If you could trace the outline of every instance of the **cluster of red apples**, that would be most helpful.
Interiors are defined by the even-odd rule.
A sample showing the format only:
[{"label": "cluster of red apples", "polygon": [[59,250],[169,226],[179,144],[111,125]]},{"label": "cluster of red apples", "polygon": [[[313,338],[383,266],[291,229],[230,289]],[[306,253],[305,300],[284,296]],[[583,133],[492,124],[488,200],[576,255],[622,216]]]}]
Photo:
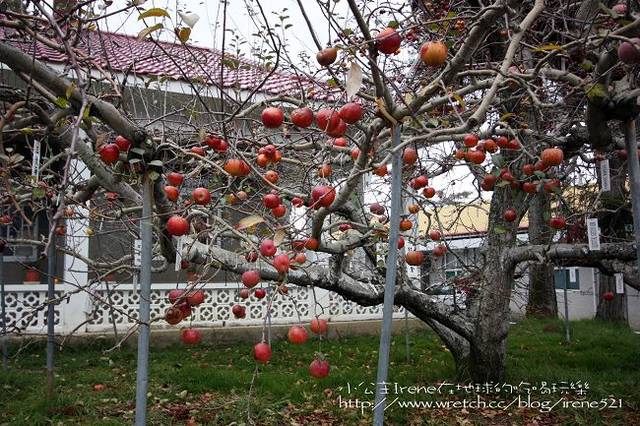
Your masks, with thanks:
[{"label": "cluster of red apples", "polygon": [[[309,366],[309,373],[316,378],[323,378],[329,375],[330,367],[329,363],[321,353],[317,353]],[[305,328],[301,325],[293,325],[288,331],[287,338],[290,343],[299,345],[304,344],[308,341],[308,334]],[[268,363],[272,355],[272,349],[268,343],[263,341],[256,344],[253,349],[253,354],[255,361],[264,364]],[[327,334],[328,330],[328,323],[326,319],[315,318],[310,321],[310,330],[314,333],[321,336]]]}]

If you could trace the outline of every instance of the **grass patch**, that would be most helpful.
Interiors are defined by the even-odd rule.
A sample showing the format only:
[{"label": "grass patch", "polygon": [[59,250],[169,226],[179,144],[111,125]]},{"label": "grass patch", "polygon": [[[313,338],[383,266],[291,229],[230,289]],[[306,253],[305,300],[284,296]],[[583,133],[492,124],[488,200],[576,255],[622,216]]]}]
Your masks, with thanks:
[{"label": "grass patch", "polygon": [[[151,351],[149,424],[247,424],[248,410],[253,423],[266,425],[299,424],[371,424],[371,410],[339,407],[340,400],[371,400],[376,371],[378,339],[374,337],[353,337],[320,342],[314,340],[300,347],[283,342],[274,342],[272,362],[267,366],[259,366],[254,380],[255,364],[251,356],[251,345],[244,344],[228,347],[175,347]],[[496,424],[560,424],[621,425],[640,424],[640,374],[637,368],[637,355],[640,351],[640,337],[627,328],[594,321],[572,322],[572,343],[565,343],[562,323],[557,321],[526,320],[513,327],[508,342],[508,383],[529,382],[531,387],[546,381],[550,389],[553,383],[589,383],[585,400],[598,401],[604,398],[622,399],[622,409],[557,408],[549,412],[513,406],[506,410],[486,408],[407,408],[394,405],[387,412],[387,424]],[[99,346],[66,348],[56,359],[56,400],[47,403],[45,396],[44,346],[33,346],[12,361],[10,371],[0,375],[0,408],[3,414],[0,424],[21,425],[59,424],[108,425],[131,424],[134,414],[135,382],[135,351],[128,349],[106,355]],[[404,386],[456,383],[452,357],[432,333],[419,332],[411,335],[411,361],[406,363],[404,336],[394,336],[389,380]],[[310,378],[307,369],[317,349],[327,354],[331,364],[331,375],[322,381]],[[460,400],[465,396],[459,391],[450,396],[417,395],[401,394],[401,400]],[[560,390],[547,396],[537,390],[532,392],[532,400],[559,400]],[[512,400],[516,395],[501,393],[483,399]],[[576,394],[570,391],[565,400],[578,400]],[[105,385],[103,390],[93,390],[96,384]]]}]

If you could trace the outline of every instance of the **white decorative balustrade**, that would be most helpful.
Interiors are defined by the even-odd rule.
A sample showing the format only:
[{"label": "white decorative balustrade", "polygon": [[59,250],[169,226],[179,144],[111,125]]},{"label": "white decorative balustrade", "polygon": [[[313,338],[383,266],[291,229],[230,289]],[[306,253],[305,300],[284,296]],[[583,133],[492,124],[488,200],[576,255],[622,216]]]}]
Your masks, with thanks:
[{"label": "white decorative balustrade", "polygon": [[[115,326],[118,331],[126,331],[136,324],[139,300],[138,287],[131,284],[98,284],[78,293],[76,287],[66,284],[57,284],[55,296],[61,300],[55,308],[57,334],[112,333]],[[152,323],[154,328],[179,328],[187,324],[197,327],[234,327],[262,325],[265,320],[269,295],[261,300],[253,297],[243,300],[238,297],[238,291],[243,285],[239,283],[217,284],[198,284],[197,288],[205,292],[205,302],[194,308],[190,317],[178,325],[172,326],[161,319]],[[351,302],[332,292],[317,288],[298,287],[291,284],[287,295],[277,294],[271,308],[271,323],[276,324],[307,322],[317,314],[335,321],[346,321],[380,319],[382,314],[382,306],[363,307]],[[7,331],[11,334],[44,334],[46,330],[46,285],[6,285],[6,297]],[[170,306],[167,296],[170,290],[177,288],[174,283],[152,284],[151,303],[151,318],[162,318],[166,309]],[[246,319],[234,319],[230,308],[235,304],[246,306]],[[397,309],[395,316],[402,316],[404,311]],[[178,288],[184,289],[187,284],[180,284]]]}]

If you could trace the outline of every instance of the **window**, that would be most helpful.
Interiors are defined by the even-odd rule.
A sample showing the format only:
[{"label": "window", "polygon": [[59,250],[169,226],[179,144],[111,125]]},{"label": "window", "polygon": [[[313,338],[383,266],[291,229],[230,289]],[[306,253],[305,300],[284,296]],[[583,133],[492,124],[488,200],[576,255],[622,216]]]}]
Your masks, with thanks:
[{"label": "window", "polygon": [[[566,284],[566,289],[576,290],[580,290],[579,270],[576,268],[574,268],[575,274],[573,277],[569,268],[562,268],[554,270],[554,283],[556,289],[564,289]],[[574,279],[572,282],[572,278]]]}]

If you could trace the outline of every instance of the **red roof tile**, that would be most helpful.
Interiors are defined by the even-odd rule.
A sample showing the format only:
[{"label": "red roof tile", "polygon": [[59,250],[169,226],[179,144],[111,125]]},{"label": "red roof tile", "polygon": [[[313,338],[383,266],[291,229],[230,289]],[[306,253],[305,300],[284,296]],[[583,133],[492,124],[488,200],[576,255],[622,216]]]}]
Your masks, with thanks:
[{"label": "red roof tile", "polygon": [[[172,43],[155,41],[148,39],[139,40],[135,37],[121,34],[92,31],[87,31],[81,36],[77,47],[99,66],[108,70],[145,76],[155,76],[184,81],[193,80],[205,82],[211,85],[217,85],[220,80],[220,72],[221,52],[217,50]],[[270,75],[259,91],[268,95],[292,95],[302,89],[308,97],[317,100],[332,100],[339,95],[336,90],[329,90],[326,83],[306,77],[277,71]],[[269,75],[269,71],[259,64],[249,60],[225,55],[225,59],[238,66],[224,66],[223,87],[251,90],[259,85]],[[35,46],[35,57],[45,62],[64,64],[69,62],[66,54],[39,42]],[[0,39],[13,45],[30,54],[34,53],[34,43],[17,36],[7,36],[7,31],[0,27]]]}]

